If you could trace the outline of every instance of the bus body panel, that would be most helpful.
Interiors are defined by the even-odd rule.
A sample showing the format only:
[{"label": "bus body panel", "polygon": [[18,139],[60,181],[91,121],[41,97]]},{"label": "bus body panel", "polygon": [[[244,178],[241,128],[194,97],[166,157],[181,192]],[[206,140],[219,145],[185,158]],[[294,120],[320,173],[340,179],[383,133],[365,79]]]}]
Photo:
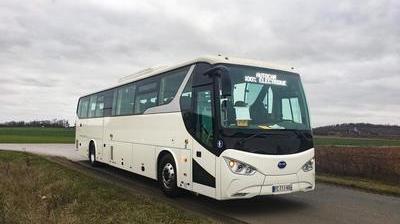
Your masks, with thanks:
[{"label": "bus body panel", "polygon": [[79,117],[76,121],[75,138],[76,136],[76,150],[82,155],[87,157],[88,155],[88,149],[89,143],[88,138],[88,134],[86,130],[86,119],[79,119]]},{"label": "bus body panel", "polygon": [[85,127],[88,138],[89,136],[90,141],[93,141],[95,145],[96,151],[96,158],[102,161],[103,159],[102,153],[103,153],[102,147],[103,145],[103,122],[104,118],[91,118],[93,119],[88,119],[85,123]]},{"label": "bus body panel", "polygon": [[[157,171],[156,166],[158,155],[161,151],[168,151],[174,156],[176,163],[182,169],[178,169],[178,183],[183,182],[186,189],[188,185],[191,189],[191,172],[189,172],[191,165],[191,158],[192,138],[188,133],[180,131],[185,129],[180,112],[167,113],[126,116],[108,117],[104,118],[104,139],[96,137],[92,139],[96,145],[96,151],[100,151],[103,155],[99,161],[124,169],[155,179],[157,178]],[[77,139],[82,145],[80,149],[81,155],[88,156],[89,141],[86,140],[86,136],[97,136],[103,132],[103,126],[99,126],[99,120],[87,122],[92,119],[80,119],[76,123],[89,123],[85,126],[94,125],[89,128],[77,128]],[[104,141],[105,147],[100,147]],[[183,165],[181,161],[186,161]]]},{"label": "bus body panel", "polygon": [[202,146],[197,141],[193,139],[193,151],[192,149],[193,160],[192,162],[198,164],[192,164],[193,184],[193,190],[201,194],[211,197],[216,197],[216,156],[207,150]]},{"label": "bus body panel", "polygon": [[[133,147],[131,143],[114,141],[109,145],[110,153],[105,153],[111,157],[107,159],[111,165],[112,165],[122,169],[129,170],[135,170],[133,169],[134,167],[132,162]],[[103,151],[106,151],[108,147],[104,147],[107,148]]]}]

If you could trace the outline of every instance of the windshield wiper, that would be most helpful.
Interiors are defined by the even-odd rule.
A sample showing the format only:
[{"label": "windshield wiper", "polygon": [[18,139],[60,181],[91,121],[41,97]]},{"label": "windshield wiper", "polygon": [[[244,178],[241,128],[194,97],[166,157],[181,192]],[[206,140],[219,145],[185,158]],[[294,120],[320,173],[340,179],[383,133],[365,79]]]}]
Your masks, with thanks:
[{"label": "windshield wiper", "polygon": [[256,133],[244,138],[240,139],[237,143],[238,145],[242,145],[247,141],[256,137],[261,136],[266,136],[279,135],[283,135],[282,133],[268,132],[258,132],[260,133]]}]

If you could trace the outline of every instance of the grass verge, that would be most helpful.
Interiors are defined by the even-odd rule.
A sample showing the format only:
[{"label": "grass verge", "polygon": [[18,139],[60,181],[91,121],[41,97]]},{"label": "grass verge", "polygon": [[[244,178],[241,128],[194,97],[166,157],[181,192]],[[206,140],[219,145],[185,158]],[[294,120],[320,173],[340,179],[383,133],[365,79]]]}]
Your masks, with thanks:
[{"label": "grass verge", "polygon": [[368,147],[393,147],[400,146],[400,140],[392,139],[385,139],[363,138],[355,138],[345,137],[325,136],[314,136],[314,142],[317,147],[320,146],[337,146]]},{"label": "grass verge", "polygon": [[0,151],[0,223],[209,223],[213,221],[186,212],[160,201],[151,200],[142,195],[136,195],[117,186],[94,179],[76,171],[71,170],[40,156],[19,152]]},{"label": "grass verge", "polygon": [[369,179],[358,178],[354,177],[342,177],[324,174],[319,174],[316,176],[316,180],[320,182],[328,183],[333,184],[344,186],[351,187],[370,192],[389,195],[400,196],[400,186],[396,185],[393,185]]},{"label": "grass verge", "polygon": [[75,133],[74,128],[51,128],[29,127],[0,127],[0,143],[74,143]]}]

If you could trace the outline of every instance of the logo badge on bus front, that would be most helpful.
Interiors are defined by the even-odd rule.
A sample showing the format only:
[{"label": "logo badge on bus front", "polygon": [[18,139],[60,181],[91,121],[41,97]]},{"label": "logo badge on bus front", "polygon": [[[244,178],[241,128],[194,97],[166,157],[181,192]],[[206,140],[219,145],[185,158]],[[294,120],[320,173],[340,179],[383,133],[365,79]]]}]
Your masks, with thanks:
[{"label": "logo badge on bus front", "polygon": [[285,161],[280,161],[278,164],[278,168],[282,169],[286,167],[286,165],[287,165]]},{"label": "logo badge on bus front", "polygon": [[222,149],[224,145],[223,141],[222,140],[218,140],[217,143],[217,147],[220,149]]}]

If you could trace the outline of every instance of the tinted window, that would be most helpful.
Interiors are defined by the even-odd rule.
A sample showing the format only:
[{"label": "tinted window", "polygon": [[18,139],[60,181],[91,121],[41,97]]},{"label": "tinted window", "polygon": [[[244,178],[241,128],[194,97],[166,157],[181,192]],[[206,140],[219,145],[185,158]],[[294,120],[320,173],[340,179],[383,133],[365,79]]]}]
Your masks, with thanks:
[{"label": "tinted window", "polygon": [[78,111],[78,117],[81,118],[87,118],[89,102],[89,98],[87,97],[83,98],[81,98],[79,102]]},{"label": "tinted window", "polygon": [[212,145],[214,136],[213,133],[212,98],[212,87],[201,87],[197,89],[196,106],[195,114],[196,118],[196,124],[195,135],[201,142],[207,146],[211,147]]},{"label": "tinted window", "polygon": [[134,103],[134,96],[136,87],[135,84],[128,84],[130,85],[123,86],[118,88],[117,91],[116,101],[115,106],[114,115],[126,115],[131,114],[133,113]]},{"label": "tinted window", "polygon": [[[194,70],[191,75],[181,95],[180,104],[181,110],[184,111],[190,111],[191,109],[192,97],[192,89],[193,85],[196,86],[202,85],[205,83],[210,83],[210,78],[202,75],[206,70],[210,68],[210,64],[204,63],[197,63],[195,66]],[[185,122],[186,125],[189,122]]]},{"label": "tinted window", "polygon": [[90,118],[95,117],[96,105],[97,99],[97,95],[93,95],[91,96],[90,97],[89,110],[88,117]]},{"label": "tinted window", "polygon": [[172,101],[172,100],[176,94],[184,78],[188,71],[189,67],[185,67],[174,71],[169,72],[165,74],[161,77],[160,86],[159,104],[161,105],[166,104]]},{"label": "tinted window", "polygon": [[116,90],[109,90],[103,93],[104,99],[104,103],[103,114],[106,118],[106,116],[111,116],[112,112],[113,101],[114,91]]},{"label": "tinted window", "polygon": [[183,91],[182,92],[180,100],[180,106],[182,111],[187,111],[191,109],[192,97],[192,78],[191,76],[187,83]]},{"label": "tinted window", "polygon": [[135,102],[135,111],[134,109],[135,114],[141,114],[147,109],[158,105],[158,100],[157,102],[158,94],[158,82],[159,78],[154,78],[147,80],[139,81],[138,84],[137,94]]},{"label": "tinted window", "polygon": [[103,116],[104,102],[104,97],[105,96],[101,95],[97,97],[97,100],[95,113],[95,117],[101,117]]},{"label": "tinted window", "polygon": [[194,116],[196,108],[192,108],[193,94],[193,87],[198,86],[204,85],[204,83],[210,83],[210,77],[202,75],[206,70],[210,68],[210,64],[204,63],[197,63],[183,91],[182,92],[180,100],[180,107],[182,114],[186,129],[194,136],[196,127],[195,121],[197,117]]}]

